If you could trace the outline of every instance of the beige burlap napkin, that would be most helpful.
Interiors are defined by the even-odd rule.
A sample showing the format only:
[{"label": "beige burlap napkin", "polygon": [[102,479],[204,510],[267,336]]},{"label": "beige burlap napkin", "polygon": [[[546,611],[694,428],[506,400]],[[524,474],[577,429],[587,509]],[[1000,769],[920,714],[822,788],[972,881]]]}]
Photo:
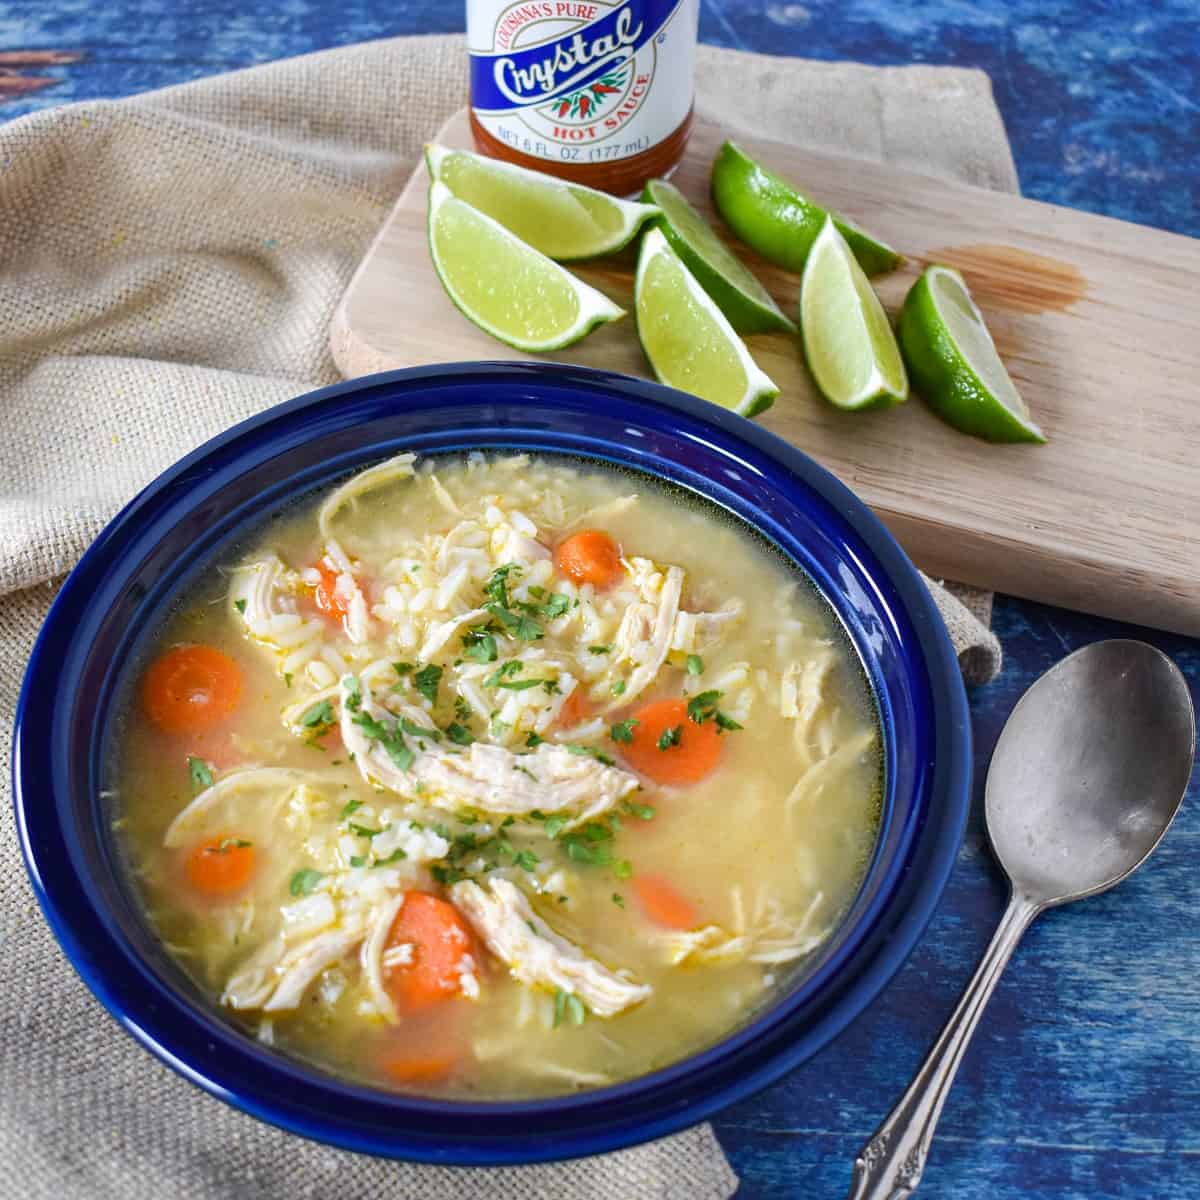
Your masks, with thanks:
[{"label": "beige burlap napkin", "polygon": [[[464,98],[466,59],[459,38],[391,40],[318,54],[114,103],[92,103],[53,110],[0,127],[0,400],[0,756],[6,781],[14,703],[28,651],[59,579],[118,507],[168,463],[231,423],[298,392],[336,380],[326,341],[327,323],[344,286],[411,167],[419,145]],[[0,814],[0,1158],[25,1200],[187,1200],[194,1198],[579,1198],[724,1197],[736,1183],[708,1127],[601,1159],[492,1173],[392,1164],[325,1149],[258,1123],[185,1084],[119,1032],[66,964],[38,912],[19,861],[10,804]],[[701,49],[697,79],[701,108],[731,126],[911,166],[999,189],[1016,190],[1014,167],[986,77],[974,72],[923,67],[881,70]],[[986,596],[967,594],[968,607],[931,584],[970,675],[986,679],[998,666],[999,648],[987,628]]]}]

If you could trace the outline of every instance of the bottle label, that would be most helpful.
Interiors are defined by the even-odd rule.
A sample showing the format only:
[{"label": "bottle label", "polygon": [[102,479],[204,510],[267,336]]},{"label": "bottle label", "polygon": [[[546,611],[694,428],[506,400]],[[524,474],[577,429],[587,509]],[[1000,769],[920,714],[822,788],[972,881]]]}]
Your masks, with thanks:
[{"label": "bottle label", "polygon": [[483,128],[515,150],[533,157],[563,162],[600,163],[626,158],[647,151],[671,135],[683,122],[691,108],[699,0],[528,0],[505,4],[492,0],[468,0],[468,34],[472,109]]}]

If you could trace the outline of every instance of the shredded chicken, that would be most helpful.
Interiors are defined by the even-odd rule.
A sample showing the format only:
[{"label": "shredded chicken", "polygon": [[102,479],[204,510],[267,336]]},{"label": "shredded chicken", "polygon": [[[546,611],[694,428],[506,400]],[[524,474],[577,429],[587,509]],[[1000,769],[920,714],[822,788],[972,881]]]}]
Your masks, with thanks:
[{"label": "shredded chicken", "polygon": [[822,702],[824,681],[837,661],[832,646],[823,645],[818,653],[804,661],[789,663],[783,673],[780,691],[780,706],[783,717],[798,719],[805,727],[811,722]]},{"label": "shredded chicken", "polygon": [[[372,633],[372,624],[364,594],[353,574],[349,570],[341,569],[336,576],[334,589],[335,595],[345,614],[343,625],[346,634],[353,643],[361,645],[368,641]],[[338,569],[337,564],[331,563],[334,569]],[[330,559],[327,555],[326,562],[330,563]]]},{"label": "shredded chicken", "polygon": [[182,810],[178,813],[165,832],[163,841],[166,848],[178,848],[207,831],[208,817],[217,806],[240,795],[259,796],[264,792],[275,792],[280,800],[300,785],[318,785],[322,777],[312,771],[280,767],[249,767],[229,773],[201,792]]},{"label": "shredded chicken", "polygon": [[369,994],[379,1012],[392,1024],[398,1020],[395,1007],[384,985],[383,978],[385,967],[383,962],[384,950],[392,925],[403,904],[405,897],[402,892],[380,908],[379,912],[373,919],[367,936],[362,943],[361,963]]},{"label": "shredded chicken", "polygon": [[664,576],[650,560],[632,557],[627,563],[643,598],[627,607],[614,642],[613,662],[629,662],[634,666],[627,679],[624,693],[609,705],[610,709],[624,706],[653,682],[668,655],[679,609],[684,577],[682,567],[668,566]]},{"label": "shredded chicken", "polygon": [[711,612],[693,612],[679,611],[675,621],[671,641],[671,649],[684,653],[702,652],[715,646],[736,623],[744,613],[744,604],[739,598],[732,598],[722,609]]},{"label": "shredded chicken", "polygon": [[[375,702],[368,687],[362,686],[357,710],[351,708],[345,680],[340,693],[342,738],[364,779],[406,797],[449,811],[468,809],[503,815],[520,815],[534,811],[569,816],[568,829],[606,812],[639,786],[637,778],[626,771],[571,752],[566,746],[542,743],[531,753],[519,755],[503,747],[477,742],[464,752],[411,732],[411,728],[430,729],[431,717],[413,706],[400,706],[395,713]],[[407,766],[401,766],[386,744],[363,729],[360,713],[389,731],[397,730],[397,720],[410,722],[410,731],[400,731],[404,748],[413,755]]]},{"label": "shredded chicken", "polygon": [[499,550],[499,557],[508,561],[515,561],[523,565],[532,564],[542,560],[549,560],[552,556],[551,550],[532,536],[514,528],[509,530]]},{"label": "shredded chicken", "polygon": [[425,639],[418,652],[418,658],[424,662],[432,661],[454,634],[464,626],[480,620],[488,615],[485,608],[476,608],[460,615],[430,626]]},{"label": "shredded chicken", "polygon": [[[475,742],[464,755],[429,754],[417,770],[427,790],[431,786],[452,799],[455,807],[466,807],[504,815],[520,815],[536,810],[548,814],[571,814],[566,829],[600,816],[639,786],[636,777],[627,772],[572,753],[564,746],[544,742],[530,754],[518,755],[503,747]],[[436,792],[431,802],[437,804]]]},{"label": "shredded chicken", "polygon": [[777,900],[760,891],[750,921],[746,920],[741,901],[740,889],[735,889],[736,914],[731,931],[712,924],[693,930],[654,934],[671,965],[727,966],[743,961],[766,965],[780,965],[794,961],[809,953],[826,939],[829,928],[811,929],[813,920],[824,899],[823,893],[817,891],[806,910],[798,920],[788,920]]},{"label": "shredded chicken", "polygon": [[305,618],[299,614],[293,594],[297,578],[275,554],[237,567],[231,574],[228,601],[249,634],[255,641],[274,650],[284,658],[279,670],[291,670],[315,653],[324,635],[323,623],[313,618]]},{"label": "shredded chicken", "polygon": [[357,923],[321,932],[291,946],[281,934],[267,942],[238,969],[228,982],[221,998],[223,1004],[236,1009],[261,1009],[265,1012],[285,1011],[298,1006],[309,986],[328,968],[350,953],[363,939],[365,928]]},{"label": "shredded chicken", "polygon": [[651,997],[651,987],[629,981],[595,960],[553,930],[535,914],[523,893],[507,879],[491,878],[486,888],[467,880],[453,885],[450,895],[494,955],[507,965],[513,977],[522,983],[565,992],[578,997],[596,1016],[611,1017]]},{"label": "shredded chicken", "polygon": [[609,501],[603,502],[586,510],[570,521],[567,528],[572,529],[581,526],[588,525],[592,526],[600,525],[629,510],[635,505],[638,499],[638,494],[629,494]]},{"label": "shredded chicken", "polygon": [[332,493],[322,505],[318,513],[318,525],[323,536],[327,539],[332,537],[332,521],[342,508],[370,490],[399,479],[414,476],[413,466],[417,456],[405,452],[357,474]]},{"label": "shredded chicken", "polygon": [[434,472],[430,472],[427,476],[434,496],[446,511],[453,515],[460,515],[461,510],[448,491]]}]

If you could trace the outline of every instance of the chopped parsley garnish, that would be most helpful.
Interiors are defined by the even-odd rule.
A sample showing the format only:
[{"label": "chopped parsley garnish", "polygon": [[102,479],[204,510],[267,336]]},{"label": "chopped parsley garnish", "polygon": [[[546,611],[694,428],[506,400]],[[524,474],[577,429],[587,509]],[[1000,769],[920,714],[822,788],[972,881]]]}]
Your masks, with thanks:
[{"label": "chopped parsley garnish", "polygon": [[527,736],[524,745],[529,748],[535,748],[545,742],[545,739],[535,732],[531,731]]},{"label": "chopped parsley garnish", "polygon": [[601,820],[589,823],[562,836],[559,840],[569,858],[573,861],[588,865],[611,867],[615,875],[620,878],[628,878],[633,869],[627,860],[615,858],[612,848],[613,830]]},{"label": "chopped parsley garnish", "polygon": [[364,866],[367,861],[367,856],[363,855],[350,856],[349,863],[352,868],[358,868]]},{"label": "chopped parsley garnish", "polygon": [[357,799],[352,799],[344,805],[339,814],[339,819],[343,819],[347,818],[364,805],[363,802]]},{"label": "chopped parsley garnish", "polygon": [[543,824],[543,828],[545,833],[548,838],[553,839],[559,834],[567,822],[567,818],[557,815],[552,815],[545,818]]},{"label": "chopped parsley garnish", "polygon": [[703,673],[704,669],[704,662],[700,655],[692,654],[688,654],[686,661],[686,670],[689,675],[697,676]]},{"label": "chopped parsley garnish", "polygon": [[[532,871],[540,860],[532,850],[515,848],[503,832],[489,837],[481,837],[469,830],[454,835],[445,823],[434,826],[435,831],[449,842],[449,849],[441,861],[430,868],[431,874],[436,882],[446,885],[471,877],[475,871],[489,872],[504,863],[510,863],[525,871]],[[501,830],[515,822],[515,818],[501,823]]]},{"label": "chopped parsley garnish", "polygon": [[597,644],[588,646],[588,652],[594,655],[609,654],[612,649],[612,645],[605,645]]},{"label": "chopped parsley garnish", "polygon": [[485,626],[478,629],[472,629],[465,632],[462,637],[463,657],[469,660],[484,663],[488,663],[496,661],[498,657],[498,649],[495,636]]},{"label": "chopped parsley garnish", "polygon": [[407,857],[406,852],[401,848],[397,847],[388,857],[375,861],[373,867],[382,867],[402,860]]},{"label": "chopped parsley garnish", "polygon": [[361,708],[362,700],[362,694],[360,682],[357,676],[347,675],[342,682],[347,694],[346,705],[351,711],[356,712]]},{"label": "chopped parsley garnish", "polygon": [[718,703],[723,693],[715,689],[701,692],[690,698],[687,703],[687,713],[690,720],[695,723],[700,724],[709,719],[715,717],[718,710]]},{"label": "chopped parsley garnish", "polygon": [[240,614],[245,614],[247,603],[245,599],[240,599],[235,601],[234,602],[234,606]]},{"label": "chopped parsley garnish", "polygon": [[718,703],[722,695],[720,691],[714,689],[699,693],[688,700],[687,707],[688,718],[695,723],[700,724],[709,719],[714,719],[717,727],[720,732],[741,730],[743,726],[731,717],[719,710]]},{"label": "chopped parsley garnish", "polygon": [[331,701],[327,699],[310,706],[300,717],[298,723],[301,728],[310,729],[319,729],[330,726],[334,723],[334,713]]},{"label": "chopped parsley garnish", "polygon": [[559,989],[555,994],[553,1016],[553,1025],[556,1029],[566,1020],[577,1026],[582,1025],[585,1021],[587,1009],[577,995]]},{"label": "chopped parsley garnish", "polygon": [[399,724],[394,724],[391,729],[365,712],[359,712],[353,719],[353,723],[364,731],[369,738],[380,743],[393,761],[402,770],[409,770],[415,758],[415,754],[406,746]]},{"label": "chopped parsley garnish", "polygon": [[565,748],[573,755],[591,757],[605,765],[614,766],[614,760],[595,747],[577,743],[565,743]]},{"label": "chopped parsley garnish", "polygon": [[499,719],[498,715],[493,714],[489,724],[490,731],[493,737],[502,738],[512,729],[510,724]]},{"label": "chopped parsley garnish", "polygon": [[348,824],[348,829],[357,836],[367,838],[373,838],[381,833],[381,829],[364,826],[352,822]]},{"label": "chopped parsley garnish", "polygon": [[447,739],[456,745],[467,746],[475,741],[474,736],[468,728],[457,722],[455,722],[446,727],[445,732]]},{"label": "chopped parsley garnish", "polygon": [[627,800],[622,800],[621,805],[622,811],[630,815],[635,816],[644,821],[648,821],[654,819],[656,812],[653,806],[637,804]]},{"label": "chopped parsley garnish", "polygon": [[517,691],[525,691],[538,686],[551,685],[558,687],[554,680],[537,678],[538,679],[512,680],[505,680],[498,683],[495,687]]},{"label": "chopped parsley garnish", "polygon": [[530,641],[541,639],[544,635],[544,629],[528,615],[515,613],[506,607],[496,603],[491,603],[486,606],[488,612],[518,639]]},{"label": "chopped parsley garnish", "polygon": [[223,839],[215,846],[205,847],[205,853],[222,855],[227,854],[230,850],[238,848],[246,848],[252,846],[253,842],[240,838],[228,837]]},{"label": "chopped parsley garnish", "polygon": [[508,588],[509,576],[515,573],[518,577],[522,572],[521,567],[515,563],[510,563],[495,569],[483,589],[484,595],[494,604],[507,609],[509,605]]},{"label": "chopped parsley garnish", "polygon": [[620,908],[625,909],[625,901],[623,896],[617,892],[613,892],[611,898],[613,903],[617,905]]},{"label": "chopped parsley garnish", "polygon": [[413,672],[415,669],[415,664],[408,662],[393,662],[392,666],[398,677],[402,679]]},{"label": "chopped parsley garnish", "polygon": [[518,660],[511,660],[504,663],[484,681],[483,686],[489,688],[496,688],[505,680],[522,672],[525,664]]},{"label": "chopped parsley garnish", "polygon": [[523,774],[535,782],[537,782],[537,777],[532,772],[522,765],[518,763],[513,763],[513,769]]},{"label": "chopped parsley garnish", "polygon": [[571,607],[571,601],[568,596],[558,593],[552,593],[541,606],[540,610],[542,615],[549,620],[565,614]]},{"label": "chopped parsley garnish", "polygon": [[413,681],[418,691],[423,696],[432,704],[436,704],[439,684],[443,675],[443,667],[431,664],[424,667],[413,675]]},{"label": "chopped parsley garnish", "polygon": [[202,790],[213,786],[214,781],[210,766],[203,760],[194,756],[188,756],[187,760],[191,782],[194,789]]},{"label": "chopped parsley garnish", "polygon": [[627,685],[625,679],[619,679],[612,684],[611,691],[614,696],[621,696],[626,690]]},{"label": "chopped parsley garnish", "polygon": [[673,747],[678,747],[680,744],[683,726],[679,725],[674,727],[664,730],[657,741],[657,748],[663,752]]},{"label": "chopped parsley garnish", "polygon": [[459,721],[465,722],[471,719],[472,711],[470,704],[463,697],[459,696],[455,700],[454,707],[455,715]]},{"label": "chopped parsley garnish", "polygon": [[399,725],[403,732],[417,738],[426,738],[436,742],[441,740],[441,734],[438,730],[421,726],[405,718],[401,717],[399,721]]},{"label": "chopped parsley garnish", "polygon": [[308,895],[312,892],[323,877],[323,873],[312,868],[304,868],[296,871],[292,874],[289,884],[289,891],[292,896],[297,897]]},{"label": "chopped parsley garnish", "polygon": [[632,743],[634,729],[639,723],[638,719],[630,718],[612,725],[609,731],[609,735],[612,740],[619,743],[628,744]]}]

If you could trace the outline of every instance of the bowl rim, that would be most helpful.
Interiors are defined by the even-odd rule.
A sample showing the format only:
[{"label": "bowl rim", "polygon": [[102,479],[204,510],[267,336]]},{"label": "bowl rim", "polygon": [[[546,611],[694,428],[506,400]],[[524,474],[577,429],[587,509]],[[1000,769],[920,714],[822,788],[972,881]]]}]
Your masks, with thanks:
[{"label": "bowl rim", "polygon": [[[34,646],[18,701],[13,744],[12,778],[18,833],[26,868],[43,912],[76,971],[117,1021],[156,1056],[197,1085],[253,1115],[297,1133],[349,1149],[407,1159],[478,1165],[542,1161],[607,1151],[677,1131],[766,1086],[828,1044],[872,1002],[910,954],[930,920],[952,870],[970,805],[971,734],[961,673],[943,621],[921,576],[878,518],[836,478],[789,443],[760,426],[699,399],[653,383],[610,372],[550,363],[485,362],[444,364],[365,376],[304,393],[226,429],[160,474],[111,520],[64,582]],[[921,879],[903,912],[890,925],[890,935],[816,1023],[787,1047],[686,1104],[639,1119],[635,1124],[566,1134],[554,1144],[539,1144],[535,1136],[502,1148],[458,1147],[456,1151],[421,1140],[355,1134],[281,1109],[248,1078],[241,1090],[212,1079],[200,1065],[180,1059],[115,992],[91,948],[80,939],[66,882],[43,878],[30,831],[40,818],[25,802],[25,794],[36,785],[37,733],[26,721],[31,688],[83,577],[105,561],[138,516],[142,507],[182,480],[199,476],[205,459],[251,434],[270,442],[270,427],[353,394],[383,387],[403,390],[453,381],[476,382],[485,377],[536,387],[538,380],[653,401],[716,433],[723,443],[743,443],[784,470],[794,483],[825,501],[874,555],[914,629],[929,685],[935,757],[929,783],[929,805],[941,822],[926,832]],[[475,1103],[425,1101],[422,1097],[387,1098],[396,1110],[533,1113],[585,1108],[596,1092],[542,1100]],[[688,1066],[777,1014],[786,1001],[782,998],[716,1042],[661,1070],[599,1091],[636,1093],[640,1082],[667,1074],[685,1079]],[[356,1090],[326,1075],[326,1086],[348,1094]],[[659,477],[672,480],[667,462]]]}]

